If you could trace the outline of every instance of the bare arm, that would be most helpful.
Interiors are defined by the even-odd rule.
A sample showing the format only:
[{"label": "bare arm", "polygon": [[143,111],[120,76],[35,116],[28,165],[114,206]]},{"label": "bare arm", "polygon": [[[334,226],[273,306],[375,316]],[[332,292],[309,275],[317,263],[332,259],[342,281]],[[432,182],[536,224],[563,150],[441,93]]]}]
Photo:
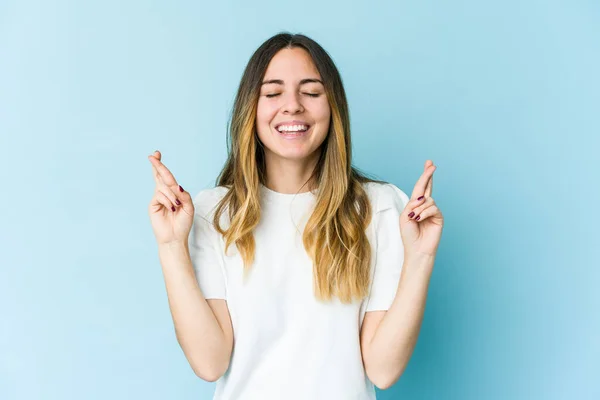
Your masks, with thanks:
[{"label": "bare arm", "polygon": [[221,377],[229,367],[233,344],[232,326],[226,301],[221,299],[205,299],[196,280],[187,243],[177,243],[159,244],[159,255],[166,287],[169,305],[174,324],[177,339],[190,365],[197,376],[207,381],[215,381]]},{"label": "bare arm", "polygon": [[397,292],[392,305],[387,311],[376,311],[366,313],[361,332],[361,345],[363,360],[367,374],[373,383],[381,389],[386,389],[393,385],[402,374],[410,359],[417,341],[424,313],[428,288],[434,261],[434,257],[423,257],[418,259],[405,261]]}]

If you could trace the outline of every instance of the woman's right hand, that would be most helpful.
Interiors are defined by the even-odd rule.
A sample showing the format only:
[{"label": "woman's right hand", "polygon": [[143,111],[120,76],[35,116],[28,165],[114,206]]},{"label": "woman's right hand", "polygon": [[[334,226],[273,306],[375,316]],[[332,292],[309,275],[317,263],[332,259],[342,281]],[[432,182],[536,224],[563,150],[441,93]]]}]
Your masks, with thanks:
[{"label": "woman's right hand", "polygon": [[153,230],[157,241],[159,245],[179,242],[187,246],[188,237],[192,226],[195,209],[190,194],[179,185],[172,174],[161,161],[161,154],[158,150],[148,157],[152,165],[156,185],[154,195],[149,205],[148,210]]}]

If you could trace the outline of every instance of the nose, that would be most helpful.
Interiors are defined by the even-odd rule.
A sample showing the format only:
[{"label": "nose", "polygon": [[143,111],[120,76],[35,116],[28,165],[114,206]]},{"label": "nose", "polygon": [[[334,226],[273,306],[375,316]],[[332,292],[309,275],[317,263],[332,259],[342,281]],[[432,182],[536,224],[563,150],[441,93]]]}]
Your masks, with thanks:
[{"label": "nose", "polygon": [[304,109],[298,97],[300,95],[297,93],[291,93],[286,96],[284,104],[282,110],[284,114],[295,114],[303,111]]}]

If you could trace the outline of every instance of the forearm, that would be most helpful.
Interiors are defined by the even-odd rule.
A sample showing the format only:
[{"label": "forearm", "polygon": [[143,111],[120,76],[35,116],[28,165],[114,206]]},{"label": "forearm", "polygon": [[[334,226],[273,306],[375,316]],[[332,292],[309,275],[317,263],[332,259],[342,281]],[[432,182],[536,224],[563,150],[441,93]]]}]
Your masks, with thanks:
[{"label": "forearm", "polygon": [[187,244],[172,244],[168,245],[159,245],[159,255],[166,287],[169,305],[178,341],[187,359],[195,373],[200,377],[207,380],[213,380],[222,374],[228,365],[228,361],[225,349],[227,348],[223,331],[200,289],[196,280]]},{"label": "forearm", "polygon": [[428,288],[435,257],[424,256],[410,260],[405,260],[396,295],[392,304],[377,328],[370,344],[371,366],[373,373],[380,377],[385,387],[391,386],[400,377],[408,363],[417,341],[424,313]]}]

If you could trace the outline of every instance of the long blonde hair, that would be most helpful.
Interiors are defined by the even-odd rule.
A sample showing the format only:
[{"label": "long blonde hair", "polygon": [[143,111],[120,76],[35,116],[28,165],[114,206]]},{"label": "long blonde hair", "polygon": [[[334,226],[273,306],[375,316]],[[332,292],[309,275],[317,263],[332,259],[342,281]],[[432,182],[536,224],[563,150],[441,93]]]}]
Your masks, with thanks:
[{"label": "long blonde hair", "polygon": [[[264,151],[256,133],[256,118],[260,87],[270,60],[282,48],[303,47],[311,56],[322,79],[331,110],[330,130],[320,149],[320,157],[313,173],[309,180],[315,182],[318,188],[315,208],[306,224],[303,234],[303,245],[313,262],[313,291],[318,300],[329,300],[336,295],[344,304],[369,295],[371,250],[366,231],[372,217],[370,202],[362,184],[368,182],[382,182],[370,178],[351,165],[351,143],[349,114],[345,92],[339,72],[327,52],[315,41],[301,34],[280,33],[265,41],[253,54],[244,71],[234,104],[228,130],[228,158],[215,184],[230,188],[217,206],[213,222],[216,229],[224,238],[226,251],[234,242],[243,260],[245,273],[249,270],[254,260],[255,244],[253,230],[259,223],[261,214],[259,185],[266,183],[266,171]],[[231,225],[225,231],[220,225],[220,217],[227,206]]]}]

